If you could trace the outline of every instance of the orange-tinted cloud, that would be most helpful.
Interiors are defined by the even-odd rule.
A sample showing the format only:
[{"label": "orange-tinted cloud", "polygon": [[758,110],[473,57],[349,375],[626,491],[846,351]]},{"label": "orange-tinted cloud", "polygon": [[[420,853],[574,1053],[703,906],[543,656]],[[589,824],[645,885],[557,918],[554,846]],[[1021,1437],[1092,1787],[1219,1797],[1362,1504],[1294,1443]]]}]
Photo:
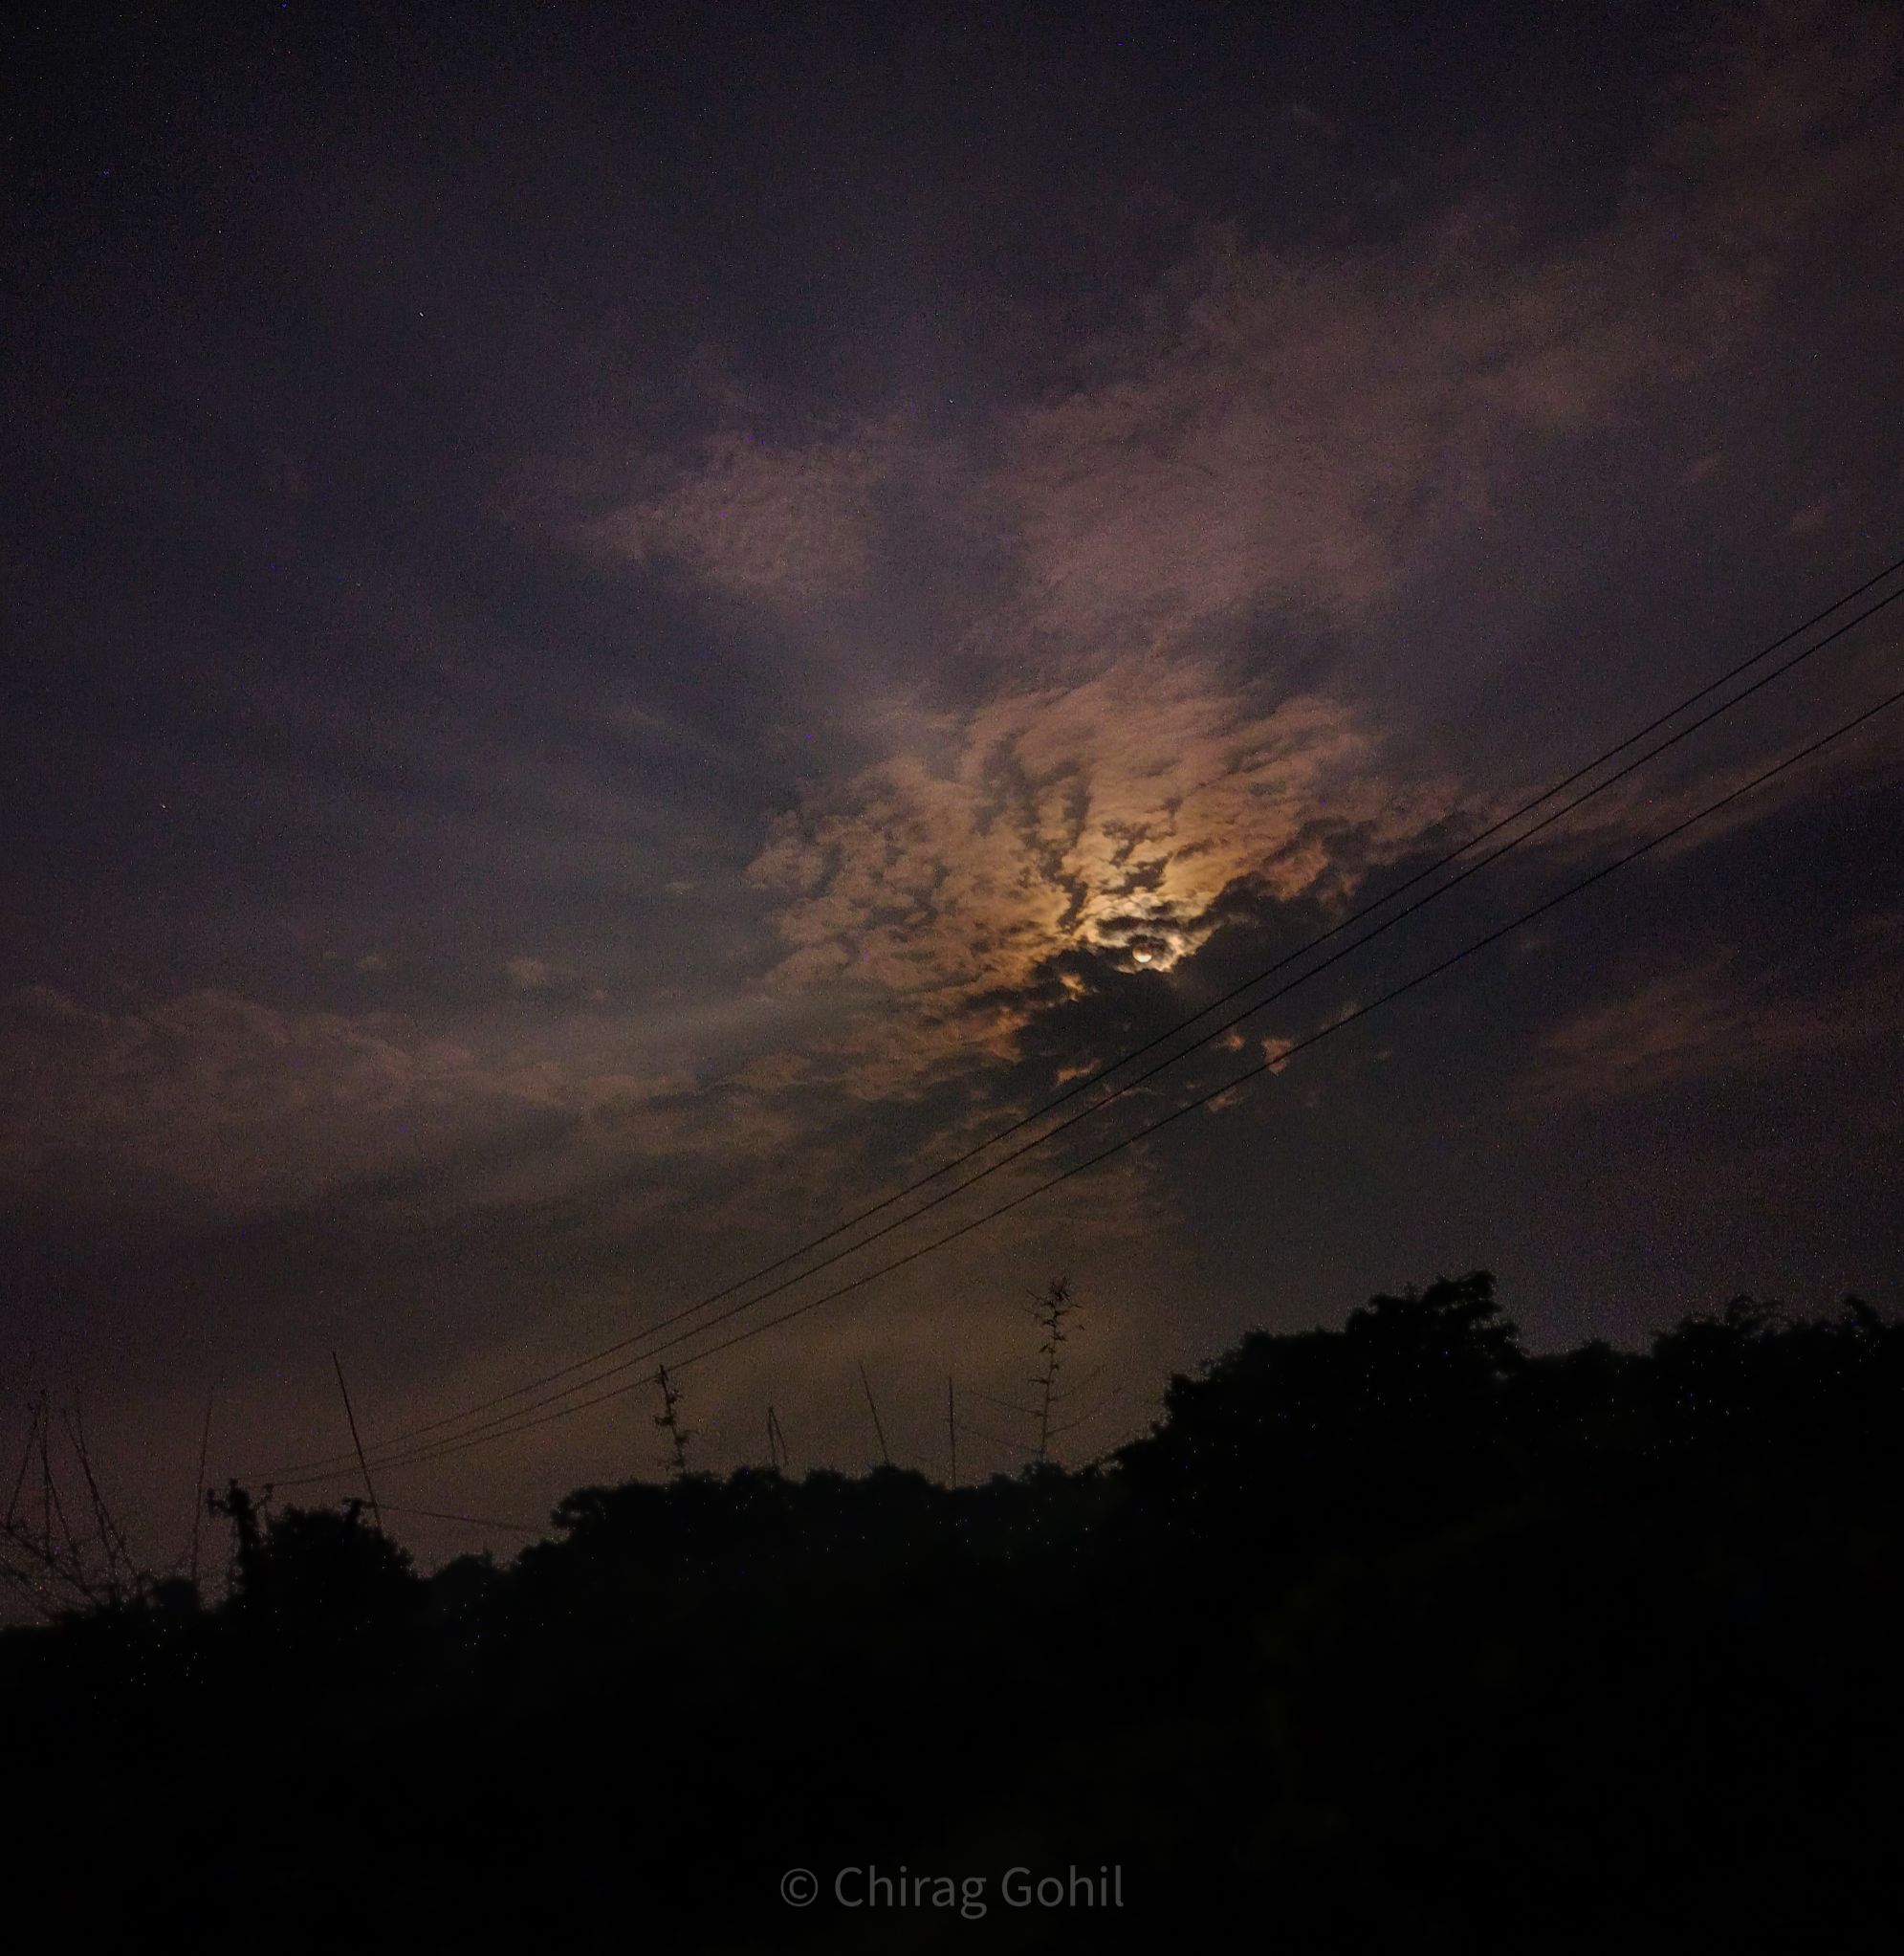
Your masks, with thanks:
[{"label": "orange-tinted cloud", "polygon": [[844,981],[954,1014],[967,1000],[1027,984],[1044,962],[1073,950],[1165,971],[1202,946],[1218,899],[1242,877],[1254,878],[1269,901],[1342,886],[1331,843],[1352,831],[1360,857],[1404,846],[1441,809],[1428,791],[1393,780],[1376,739],[1343,704],[1310,693],[1261,708],[1196,666],[1129,659],[1078,685],[1001,696],[943,726],[936,757],[904,753],[864,769],[782,819],[749,874],[781,902],[775,920],[787,952],[774,976],[787,987]]}]

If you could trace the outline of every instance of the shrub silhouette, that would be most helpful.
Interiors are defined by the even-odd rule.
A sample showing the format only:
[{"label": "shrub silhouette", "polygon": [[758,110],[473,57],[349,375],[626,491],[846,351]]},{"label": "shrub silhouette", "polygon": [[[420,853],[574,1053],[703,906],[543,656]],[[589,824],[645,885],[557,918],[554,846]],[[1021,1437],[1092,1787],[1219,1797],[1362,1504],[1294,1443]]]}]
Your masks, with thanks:
[{"label": "shrub silhouette", "polygon": [[[148,1898],[185,1868],[214,1868],[201,1898],[228,1937],[284,1946],[624,1946],[631,1923],[667,1948],[968,1946],[973,1923],[785,1908],[776,1887],[784,1869],[878,1865],[989,1874],[1123,1864],[1124,1913],[1013,1918],[1010,1947],[1114,1949],[1227,1934],[1227,1911],[1253,1906],[1284,1950],[1756,1945],[1849,1946],[1889,1866],[1889,1818],[1866,1798],[1904,1734],[1904,1689],[1893,1651],[1904,1500],[1904,1330],[1861,1303],[1808,1320],[1747,1299],[1672,1327],[1645,1350],[1529,1353],[1479,1271],[1368,1303],[1337,1330],[1252,1334],[1198,1374],[1172,1379],[1156,1427],[1096,1470],[1040,1469],[952,1490],[909,1471],[699,1474],[576,1490],[511,1566],[465,1556],[425,1578],[360,1509],[274,1511],[238,1486],[215,1498],[234,1535],[231,1593],[209,1609],[175,1590],[0,1639],[0,1691],[15,1780],[39,1797],[14,1846],[43,1870],[93,1842],[88,1919],[104,1921],[112,1879]],[[339,1853],[346,1878],[313,1879]]]}]

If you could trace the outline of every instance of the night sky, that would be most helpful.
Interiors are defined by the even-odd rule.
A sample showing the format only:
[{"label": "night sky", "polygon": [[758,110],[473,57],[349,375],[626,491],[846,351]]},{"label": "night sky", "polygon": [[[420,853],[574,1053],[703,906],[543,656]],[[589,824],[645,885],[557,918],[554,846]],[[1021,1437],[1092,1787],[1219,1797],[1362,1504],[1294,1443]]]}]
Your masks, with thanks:
[{"label": "night sky", "polygon": [[[200,1419],[216,1380],[213,1474],[273,1468],[345,1446],[333,1348],[373,1442],[554,1370],[742,1275],[973,1144],[1341,918],[1904,552],[1904,24],[1888,6],[1405,8],[499,7],[38,11],[11,47],[0,1185],[5,1239],[0,1432],[11,1466],[32,1391],[80,1403],[132,1528],[167,1554],[188,1527]],[[1027,1294],[1066,1271],[1083,1306],[1070,1353],[1097,1411],[1061,1450],[1081,1461],[1144,1426],[1163,1382],[1252,1327],[1334,1322],[1370,1292],[1485,1264],[1535,1346],[1647,1332],[1745,1289],[1803,1306],[1904,1301],[1898,1039],[1904,1028],[1903,711],[1439,980],[989,1228],[682,1375],[698,1464],[763,1459],[770,1401],[799,1466],[872,1460],[862,1361],[901,1463],[942,1469],[944,1377],[1019,1398],[1036,1357]],[[1424,913],[1105,1113],[1106,1137],[1346,1012],[1899,685],[1900,604]],[[392,1503],[534,1521],[573,1484],[660,1470],[647,1391],[383,1482]],[[960,1447],[969,1472],[1017,1467],[1025,1421],[995,1408]],[[1039,1154],[934,1214],[948,1225],[1047,1172]],[[471,1529],[413,1522],[425,1556],[479,1545]],[[1100,1146],[1096,1121],[1053,1145],[1054,1168]]]}]

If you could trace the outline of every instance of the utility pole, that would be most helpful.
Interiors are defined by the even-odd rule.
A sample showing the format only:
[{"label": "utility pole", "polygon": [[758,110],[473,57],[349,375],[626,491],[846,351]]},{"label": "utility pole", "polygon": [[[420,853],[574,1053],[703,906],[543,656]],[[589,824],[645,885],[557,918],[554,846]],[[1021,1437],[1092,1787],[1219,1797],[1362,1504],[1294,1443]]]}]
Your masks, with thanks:
[{"label": "utility pole", "polygon": [[373,1515],[380,1533],[383,1532],[381,1511],[358,1429],[349,1395],[337,1352],[333,1350],[332,1356],[353,1442],[364,1480]]},{"label": "utility pole", "polygon": [[859,1365],[859,1372],[880,1446],[884,1464],[889,1468],[892,1463],[883,1425],[863,1360]]},{"label": "utility pole", "polygon": [[93,1468],[84,1433],[82,1413],[77,1401],[71,1412],[61,1415],[70,1446],[79,1465],[93,1512],[96,1530],[105,1561],[105,1580],[107,1599],[116,1605],[121,1598],[121,1575],[131,1571],[131,1560],[122,1530],[111,1513]]},{"label": "utility pole", "polygon": [[215,1379],[208,1392],[201,1437],[194,1499],[190,1560],[190,1578],[195,1595],[197,1591],[200,1571],[200,1550],[202,1521],[206,1508],[205,1478],[216,1387]]},{"label": "utility pole", "polygon": [[53,1483],[46,1430],[48,1415],[48,1393],[43,1387],[35,1413],[32,1443],[36,1450],[40,1471],[41,1543],[43,1559],[50,1562],[53,1554]]},{"label": "utility pole", "polygon": [[41,1476],[42,1527],[46,1559],[50,1565],[55,1561],[54,1524],[55,1518],[65,1539],[71,1567],[77,1571],[79,1565],[78,1548],[61,1500],[57,1480],[53,1467],[50,1447],[50,1403],[47,1393],[42,1390],[38,1442]]},{"label": "utility pole", "polygon": [[30,1400],[30,1421],[27,1440],[7,1512],[5,1526],[11,1528],[19,1513],[22,1493],[26,1483],[29,1467],[33,1454],[41,1414],[39,1398]]},{"label": "utility pole", "polygon": [[949,1374],[947,1379],[947,1414],[949,1437],[950,1464],[950,1485],[956,1486],[958,1478],[954,1387],[952,1375]]}]

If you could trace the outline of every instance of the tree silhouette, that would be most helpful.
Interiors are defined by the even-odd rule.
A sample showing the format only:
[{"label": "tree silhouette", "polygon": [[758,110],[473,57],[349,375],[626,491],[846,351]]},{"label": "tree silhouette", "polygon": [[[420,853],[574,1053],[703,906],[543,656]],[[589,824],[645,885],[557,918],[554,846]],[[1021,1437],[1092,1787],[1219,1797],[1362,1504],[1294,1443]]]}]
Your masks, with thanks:
[{"label": "tree silhouette", "polygon": [[[0,1637],[10,1770],[36,1795],[14,1853],[104,1919],[102,1860],[149,1899],[219,1838],[216,1940],[339,1948],[398,1941],[403,1910],[456,1946],[602,1946],[621,1933],[631,1881],[655,1939],[670,1948],[834,1947],[854,1925],[833,1909],[792,1920],[775,1885],[787,1867],[1124,1869],[1128,1909],[1019,1923],[1025,1949],[1149,1949],[1165,1937],[1214,1942],[1272,1895],[1278,1943],[1296,1951],[1642,1945],[1865,1946],[1856,1924],[1888,1898],[1889,1816],[1867,1798],[1904,1737],[1904,1689],[1892,1647],[1904,1584],[1904,1330],[1857,1300],[1816,1319],[1746,1299],[1673,1325],[1642,1351],[1528,1352],[1483,1270],[1369,1301],[1335,1329],[1254,1332],[1196,1374],[1172,1378],[1155,1427],[1103,1464],[946,1488],[912,1471],[694,1474],[677,1447],[664,1479],[576,1489],[512,1564],[464,1555],[426,1578],[359,1507],[281,1510],[236,1483],[209,1498],[233,1537],[230,1593],[209,1609],[183,1583]],[[72,1887],[73,1847],[110,1839],[91,1890]],[[903,1924],[907,1947],[939,1947],[945,1924],[919,1913]],[[753,1800],[745,1828],[709,1824],[739,1785]],[[1050,1376],[1069,1298],[1046,1294]],[[349,1875],[315,1881],[316,1842]]]},{"label": "tree silhouette", "polygon": [[1033,1313],[1042,1335],[1039,1350],[1042,1364],[1032,1382],[1038,1394],[1038,1438],[1035,1456],[1036,1464],[1041,1468],[1048,1459],[1052,1417],[1061,1359],[1061,1349],[1068,1335],[1067,1324],[1078,1308],[1066,1277],[1053,1278],[1041,1298],[1034,1301]]}]

